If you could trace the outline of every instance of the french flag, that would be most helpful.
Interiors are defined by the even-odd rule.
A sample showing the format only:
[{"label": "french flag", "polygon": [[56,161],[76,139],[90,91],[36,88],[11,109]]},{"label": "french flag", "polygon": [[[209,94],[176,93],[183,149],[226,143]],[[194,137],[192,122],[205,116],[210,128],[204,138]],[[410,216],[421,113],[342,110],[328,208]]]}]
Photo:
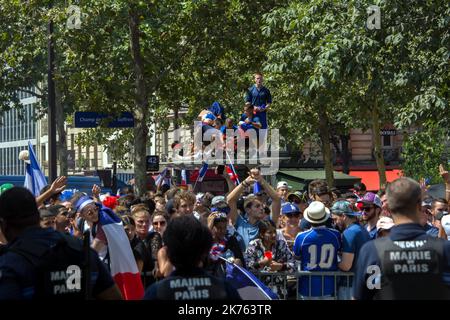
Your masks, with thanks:
[{"label": "french flag", "polygon": [[231,263],[222,257],[218,257],[225,262],[226,266],[226,278],[227,282],[235,288],[238,292],[242,300],[275,300],[279,299],[278,295],[276,294],[268,287],[257,278],[257,277],[247,270],[235,264]]},{"label": "french flag", "polygon": [[110,258],[110,262],[111,274],[115,282],[119,288],[125,300],[141,300],[144,295],[144,290],[140,275],[131,247],[127,234],[126,234],[120,218],[110,209],[103,206],[99,211],[99,223],[102,227],[105,233],[107,239]]},{"label": "french flag", "polygon": [[47,185],[47,181],[41,169],[37,160],[34,152],[33,147],[30,141],[28,141],[29,160],[26,161],[26,172],[25,176],[24,187],[31,191],[35,197],[39,196],[42,189]]},{"label": "french flag", "polygon": [[171,179],[166,177],[168,169],[168,167],[166,167],[158,176],[155,182],[157,186],[161,184],[168,184],[170,187],[171,183]]},{"label": "french flag", "polygon": [[231,180],[237,185],[240,183],[239,180],[238,176],[235,170],[233,165],[232,164],[228,164],[226,167],[226,170],[228,174],[229,175]]},{"label": "french flag", "polygon": [[196,182],[202,182],[204,177],[205,177],[206,174],[208,169],[208,164],[205,162],[204,162],[200,170],[199,169],[199,174]]},{"label": "french flag", "polygon": [[181,185],[185,186],[189,184],[190,182],[188,176],[189,178],[188,170],[184,169],[181,172]]}]

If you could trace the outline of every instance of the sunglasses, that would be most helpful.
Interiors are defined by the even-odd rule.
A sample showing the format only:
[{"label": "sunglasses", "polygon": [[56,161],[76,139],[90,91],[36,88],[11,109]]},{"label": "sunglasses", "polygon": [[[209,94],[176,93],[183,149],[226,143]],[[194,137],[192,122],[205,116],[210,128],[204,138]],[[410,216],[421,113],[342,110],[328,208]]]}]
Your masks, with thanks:
[{"label": "sunglasses", "polygon": [[164,226],[166,225],[166,221],[157,221],[152,223],[154,227],[155,226],[160,225],[160,226]]},{"label": "sunglasses", "polygon": [[368,211],[372,209],[373,208],[375,207],[371,206],[368,206],[370,207],[362,207],[361,210],[366,211]]}]

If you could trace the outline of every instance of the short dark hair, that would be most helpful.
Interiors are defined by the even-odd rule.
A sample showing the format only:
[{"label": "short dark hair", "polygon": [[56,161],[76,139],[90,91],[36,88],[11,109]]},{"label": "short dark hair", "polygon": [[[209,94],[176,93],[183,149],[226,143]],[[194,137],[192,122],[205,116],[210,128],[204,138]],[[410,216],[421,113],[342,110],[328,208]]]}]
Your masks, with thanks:
[{"label": "short dark hair", "polygon": [[169,259],[177,270],[191,270],[197,267],[198,263],[206,257],[212,245],[212,236],[210,230],[199,221],[199,220],[192,216],[182,216],[172,219],[168,225],[163,237],[165,245],[167,246],[167,252]]},{"label": "short dark hair", "polygon": [[416,214],[416,207],[419,202],[421,205],[421,198],[422,192],[419,183],[414,180],[406,177],[402,177],[397,179],[388,185],[386,189],[386,193],[387,197],[388,205],[390,209],[393,214],[399,214],[407,216],[411,216]]},{"label": "short dark hair", "polygon": [[22,229],[31,226],[39,224],[40,216],[34,195],[27,189],[22,187],[14,187],[3,192],[0,196],[0,217],[10,225],[18,229]]},{"label": "short dark hair", "polygon": [[308,192],[310,196],[325,194],[329,194],[330,193],[329,190],[328,185],[326,181],[321,179],[318,179],[311,181],[308,186]]},{"label": "short dark hair", "polygon": [[273,228],[276,232],[276,227],[275,223],[271,220],[260,220],[257,225],[259,229],[259,235],[260,237],[271,228]]},{"label": "short dark hair", "polygon": [[442,198],[435,198],[434,200],[433,198],[431,205],[431,209],[434,209],[437,203],[442,203],[446,205],[448,205],[448,201],[446,199]]}]

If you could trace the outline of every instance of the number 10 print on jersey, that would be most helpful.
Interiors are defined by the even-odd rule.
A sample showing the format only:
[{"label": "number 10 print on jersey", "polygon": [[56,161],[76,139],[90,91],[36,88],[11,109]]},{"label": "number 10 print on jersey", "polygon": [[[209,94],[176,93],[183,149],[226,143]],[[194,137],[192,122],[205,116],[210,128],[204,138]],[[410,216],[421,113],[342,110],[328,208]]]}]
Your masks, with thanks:
[{"label": "number 10 print on jersey", "polygon": [[[337,253],[341,247],[340,235],[338,231],[324,227],[315,227],[305,232],[300,233],[297,237],[295,241],[293,250],[295,255],[301,260],[301,271],[338,271]],[[299,278],[298,286],[300,295],[304,297],[312,297],[331,296],[335,295],[335,281],[334,276],[305,276]]]}]

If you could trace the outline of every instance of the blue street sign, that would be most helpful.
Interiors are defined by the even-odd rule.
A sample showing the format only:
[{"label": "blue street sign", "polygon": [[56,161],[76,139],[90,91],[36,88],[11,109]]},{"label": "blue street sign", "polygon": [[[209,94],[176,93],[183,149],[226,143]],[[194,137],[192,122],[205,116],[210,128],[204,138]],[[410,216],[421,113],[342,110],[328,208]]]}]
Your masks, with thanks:
[{"label": "blue street sign", "polygon": [[94,112],[75,112],[75,128],[94,128],[98,126],[102,120],[108,118],[107,120],[104,120],[108,128],[130,128],[134,127],[134,120],[133,116],[131,112],[122,112],[119,117],[109,114],[100,113]]}]

